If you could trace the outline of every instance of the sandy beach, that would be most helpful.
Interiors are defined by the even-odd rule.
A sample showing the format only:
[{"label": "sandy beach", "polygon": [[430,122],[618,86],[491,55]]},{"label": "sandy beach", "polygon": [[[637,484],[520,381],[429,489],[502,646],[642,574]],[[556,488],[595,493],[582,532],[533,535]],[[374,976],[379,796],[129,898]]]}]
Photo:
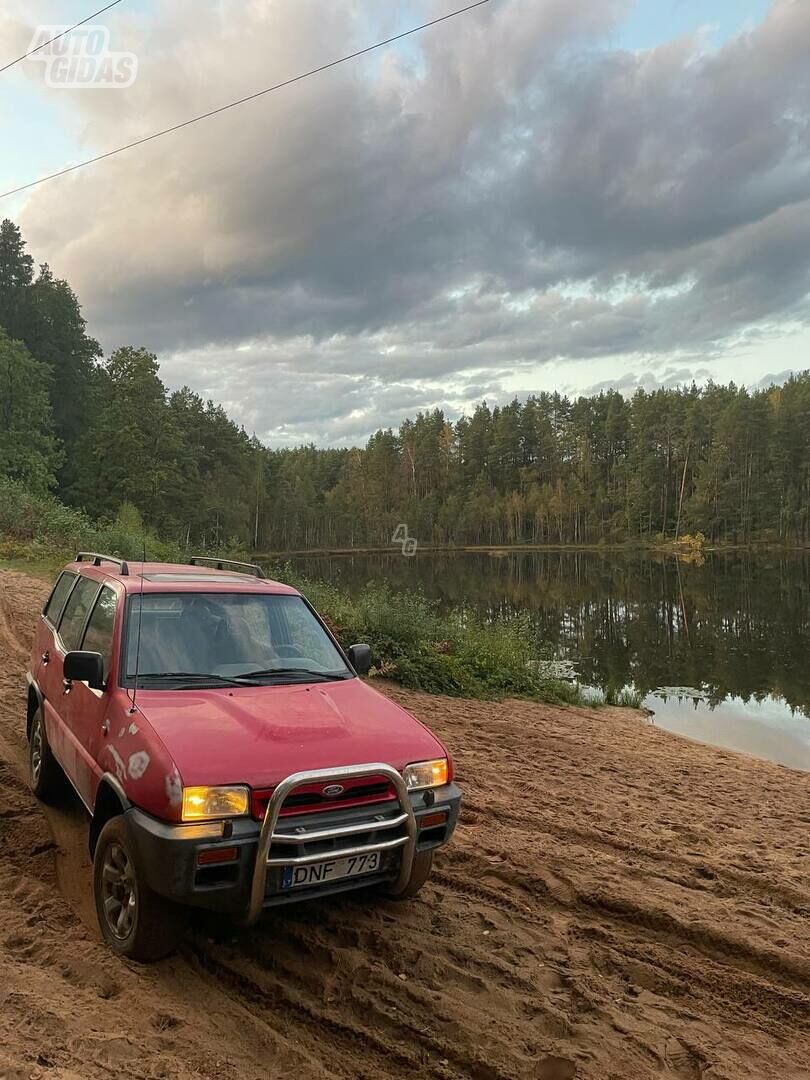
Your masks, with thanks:
[{"label": "sandy beach", "polygon": [[669,735],[634,710],[561,708],[512,700],[496,704],[427,696],[385,684],[382,689],[434,728],[452,748],[466,799],[455,841],[437,859],[434,877],[417,899],[403,905],[359,894],[270,913],[250,932],[192,915],[187,941],[175,958],[147,968],[119,961],[103,946],[95,924],[84,812],[74,800],[47,811],[32,798],[25,783],[24,680],[32,627],[48,586],[23,572],[0,573],[0,1077],[64,1080],[104,1078],[390,1078],[414,1075],[452,1080],[629,1080],[664,1077],[725,1079],[810,1077],[810,775]]}]

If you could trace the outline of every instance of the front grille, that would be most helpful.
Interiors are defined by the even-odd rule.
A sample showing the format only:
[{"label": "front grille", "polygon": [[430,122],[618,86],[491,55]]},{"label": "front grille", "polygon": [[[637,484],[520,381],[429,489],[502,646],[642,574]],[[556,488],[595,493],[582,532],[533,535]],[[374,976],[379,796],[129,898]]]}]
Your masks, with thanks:
[{"label": "front grille", "polygon": [[[397,806],[371,813],[361,808],[350,814],[324,815],[322,820],[309,817],[300,821],[290,818],[277,828],[275,836],[283,840],[270,848],[274,855],[309,855],[317,853],[328,855],[345,847],[349,844],[367,844],[405,834],[403,825],[392,831],[390,822],[401,814]],[[347,825],[366,826],[366,828],[353,834],[350,841],[339,835],[311,839],[312,835],[330,831]]]},{"label": "front grille", "polygon": [[[303,785],[290,794],[282,806],[279,816],[283,818],[298,814],[329,811],[379,803],[383,805],[397,799],[397,794],[391,782],[384,777],[367,777],[355,782],[346,782],[343,792],[336,796],[323,795],[323,784]],[[273,789],[255,790],[252,800],[252,816],[259,821],[263,819]]]}]

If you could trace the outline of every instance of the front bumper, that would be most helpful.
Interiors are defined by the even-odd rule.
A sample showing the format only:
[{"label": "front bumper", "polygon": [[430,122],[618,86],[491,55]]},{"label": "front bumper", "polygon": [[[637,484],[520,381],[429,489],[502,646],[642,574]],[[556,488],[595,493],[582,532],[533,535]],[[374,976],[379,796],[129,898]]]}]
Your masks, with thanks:
[{"label": "front bumper", "polygon": [[[383,883],[402,887],[409,876],[414,853],[436,849],[449,841],[457,823],[462,793],[454,783],[423,791],[401,794],[399,800],[339,810],[279,817],[277,812],[289,792],[300,784],[313,781],[311,772],[292,776],[275,790],[282,793],[277,803],[272,798],[262,824],[248,818],[192,825],[168,825],[133,807],[125,813],[148,885],[158,893],[174,901],[234,915],[253,922],[264,908]],[[342,857],[364,849],[383,851],[380,872],[309,887],[283,889],[281,883],[283,868]],[[236,857],[227,862],[205,863],[205,859],[232,848]],[[364,767],[377,774],[390,768],[377,764]],[[430,823],[445,814],[442,824]],[[329,783],[337,771],[327,774]],[[338,770],[344,778],[349,770]]]}]

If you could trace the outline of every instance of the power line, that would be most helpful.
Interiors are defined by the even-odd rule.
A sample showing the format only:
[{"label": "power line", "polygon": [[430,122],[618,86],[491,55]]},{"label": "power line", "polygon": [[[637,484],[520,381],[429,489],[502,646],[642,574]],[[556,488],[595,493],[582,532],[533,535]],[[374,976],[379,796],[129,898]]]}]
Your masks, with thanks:
[{"label": "power line", "polygon": [[44,42],[32,49],[28,52],[0,67],[0,74],[12,67],[18,63],[54,42],[65,36],[74,30],[107,11],[123,1],[121,0],[114,0],[101,9],[88,16],[84,19]]},{"label": "power line", "polygon": [[490,0],[477,0],[464,7],[410,29],[293,77],[209,111],[146,136],[119,147],[10,190],[0,193],[0,200],[70,173],[189,126],[199,121],[209,118],[352,60],[486,4]]}]

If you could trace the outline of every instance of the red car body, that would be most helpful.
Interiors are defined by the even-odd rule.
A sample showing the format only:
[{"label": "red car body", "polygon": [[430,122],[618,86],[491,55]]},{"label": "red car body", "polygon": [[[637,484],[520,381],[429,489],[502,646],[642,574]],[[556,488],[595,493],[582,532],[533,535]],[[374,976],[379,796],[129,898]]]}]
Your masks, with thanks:
[{"label": "red car body", "polygon": [[[267,685],[155,686],[134,683],[125,671],[127,611],[135,596],[170,595],[175,604],[186,594],[201,594],[211,603],[241,594],[301,597],[294,588],[253,575],[197,565],[133,564],[94,555],[66,566],[37,624],[29,675],[28,728],[32,744],[40,739],[40,768],[57,763],[91,814],[91,853],[111,818],[123,817],[145,887],[170,900],[214,908],[252,920],[263,906],[376,882],[404,886],[404,866],[449,840],[461,802],[447,748],[425,725],[360,679],[343,651],[315,613],[309,610],[345,662],[348,672],[331,681],[294,676],[293,681]],[[407,817],[399,847],[383,848],[371,862],[380,872],[320,884],[314,879],[300,890],[282,887],[290,872],[277,858],[256,874],[265,842],[269,853],[296,850],[299,863],[309,866],[319,849],[340,859],[345,835],[360,837],[369,849],[380,836],[393,845],[401,827],[389,827],[392,813]],[[184,821],[184,792],[191,788],[219,788],[231,785],[249,789],[249,811],[225,820]],[[102,623],[108,636],[103,686],[67,676],[78,658],[100,655],[91,651]],[[447,760],[441,784],[404,793],[401,777],[411,764]],[[271,815],[277,824],[266,823],[273,794],[290,778],[299,778]],[[217,847],[239,858],[219,863]],[[317,836],[292,850],[293,837]],[[103,592],[105,609],[95,617]],[[76,628],[86,606],[81,634]],[[390,832],[373,832],[374,823]]]}]

